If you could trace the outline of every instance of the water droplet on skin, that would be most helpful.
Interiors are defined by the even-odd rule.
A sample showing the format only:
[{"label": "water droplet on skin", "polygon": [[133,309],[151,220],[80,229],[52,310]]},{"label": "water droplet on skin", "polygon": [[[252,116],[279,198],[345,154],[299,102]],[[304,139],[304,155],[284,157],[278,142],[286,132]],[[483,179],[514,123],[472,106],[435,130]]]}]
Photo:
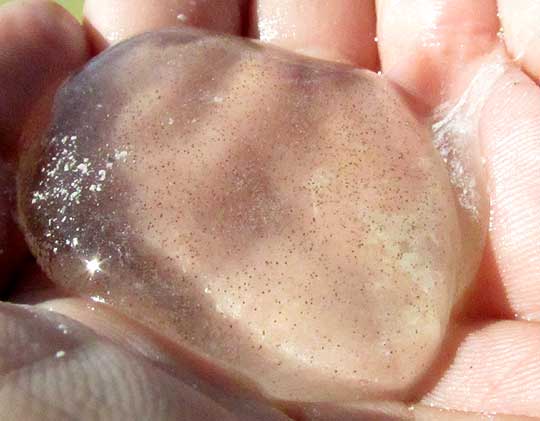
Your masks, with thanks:
[{"label": "water droplet on skin", "polygon": [[253,378],[272,397],[296,400],[348,400],[376,396],[398,396],[419,379],[433,360],[448,327],[451,310],[472,278],[459,269],[465,257],[464,237],[477,255],[482,239],[462,232],[449,176],[431,141],[429,128],[421,126],[383,76],[339,65],[315,61],[243,40],[184,28],[142,35],[107,51],[69,81],[60,91],[51,127],[21,161],[19,199],[22,223],[34,255],[52,280],[98,302],[105,301],[161,332]]}]

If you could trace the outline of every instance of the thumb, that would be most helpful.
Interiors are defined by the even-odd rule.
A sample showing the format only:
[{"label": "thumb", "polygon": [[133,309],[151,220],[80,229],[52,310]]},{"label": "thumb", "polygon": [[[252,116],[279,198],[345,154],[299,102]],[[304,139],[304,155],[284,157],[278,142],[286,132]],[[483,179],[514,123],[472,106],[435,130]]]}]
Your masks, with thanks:
[{"label": "thumb", "polygon": [[[136,328],[131,322],[114,316],[97,304],[89,305],[80,299],[59,299],[37,306],[23,306],[0,302],[0,412],[3,420],[52,420],[93,419],[110,420],[125,419],[202,421],[207,420],[239,421],[262,420],[283,421],[289,418],[265,402],[263,396],[249,389],[245,384],[209,362],[175,346],[169,347],[152,334]],[[85,320],[89,325],[58,313],[52,309],[75,315],[80,320]],[[106,331],[104,336],[94,330],[104,327]]]},{"label": "thumb", "polygon": [[46,0],[12,2],[0,8],[0,199],[0,290],[4,287],[10,274],[20,265],[25,254],[24,243],[11,218],[14,182],[12,176],[15,154],[23,128],[32,116],[36,126],[46,121],[46,116],[52,100],[53,93],[67,75],[86,61],[88,57],[85,35],[79,24],[59,6]]}]

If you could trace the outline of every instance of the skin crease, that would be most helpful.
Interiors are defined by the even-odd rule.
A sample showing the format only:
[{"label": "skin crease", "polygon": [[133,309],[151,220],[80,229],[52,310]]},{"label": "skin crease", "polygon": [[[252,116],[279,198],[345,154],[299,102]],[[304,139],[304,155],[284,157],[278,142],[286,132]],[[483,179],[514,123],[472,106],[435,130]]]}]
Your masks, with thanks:
[{"label": "skin crease", "polygon": [[[485,395],[483,399],[480,392],[485,389],[482,386],[483,382],[487,381],[492,384],[494,380],[488,380],[481,370],[471,372],[468,364],[465,370],[465,365],[457,365],[450,371],[452,375],[442,382],[437,392],[437,398],[431,401],[444,407],[449,407],[481,411],[495,409]],[[534,371],[529,370],[529,375],[523,378],[521,382],[512,389],[503,394],[495,401],[498,405],[496,410],[503,412],[511,412],[519,414],[527,413],[531,415],[535,415],[534,402],[534,392],[536,389]],[[464,341],[462,351],[466,353],[468,350],[481,356],[484,350],[489,350],[490,354],[496,356],[499,351],[505,349],[504,341],[497,343],[497,335],[502,339],[501,331],[496,329],[485,330],[485,334],[478,330],[478,334],[485,338],[481,341]],[[512,356],[516,362],[526,362],[527,356],[534,355],[531,350],[535,349],[534,343],[528,340],[534,333],[524,335],[529,330],[521,328],[518,322],[512,322],[506,332],[515,332],[505,337],[511,338],[508,343],[516,343],[517,340],[522,345],[517,349],[513,349]],[[463,385],[463,379],[470,379],[472,383],[468,389],[467,400],[463,401],[457,396],[452,397],[451,391],[456,389],[456,385]],[[511,280],[503,278],[503,281],[507,281],[506,287],[519,293],[519,278],[514,276]],[[495,162],[490,171],[498,172],[501,167],[498,162],[504,163],[504,153],[505,149],[499,150],[495,149],[502,159]],[[495,357],[495,363],[490,366],[489,372],[493,374],[497,373],[497,367],[505,367],[505,361],[509,359],[501,359],[498,363]],[[514,177],[514,172],[518,180],[522,179],[526,181],[528,176],[534,174],[523,171],[513,171],[510,178]],[[504,247],[499,247],[496,257],[497,261],[504,263],[505,261],[506,252]],[[499,301],[490,299],[489,303],[493,307],[492,314],[501,314],[501,307],[496,305]],[[519,101],[514,101],[509,104],[511,110],[516,110],[520,108]],[[505,198],[504,194],[506,190],[500,190],[498,203],[505,203]],[[521,302],[519,294],[514,296],[513,300],[510,305],[515,306]],[[523,395],[521,402],[525,403],[528,399],[532,406],[526,407],[521,404],[519,399],[515,398]],[[504,390],[505,380],[500,379],[495,381],[499,384],[499,389]],[[495,230],[492,235],[491,241],[497,241],[499,231]],[[488,140],[495,146],[497,145],[496,140],[498,136],[494,135]],[[511,98],[515,91],[510,88],[506,96]],[[523,81],[519,86],[525,88],[529,86],[527,81]],[[511,212],[511,202],[508,203],[504,211]],[[494,95],[489,101],[493,101],[495,109],[496,108],[497,100]],[[461,415],[457,414],[448,415],[454,417],[451,419],[460,419]],[[531,151],[531,147],[527,147],[528,155],[534,155]],[[498,288],[487,288],[490,294]],[[526,298],[533,298],[530,293],[522,296]],[[521,119],[526,116],[525,112],[518,115]],[[514,159],[522,159],[520,154],[516,154]],[[520,393],[520,386],[524,389],[528,393]],[[507,79],[511,82],[513,76],[510,74]],[[528,365],[520,363],[521,366],[527,369]],[[525,135],[534,133],[534,131],[529,130]],[[508,82],[509,87],[515,86],[515,84]],[[473,403],[478,396],[478,404]],[[394,24],[396,31],[400,26]],[[529,239],[524,236],[525,244]],[[534,143],[531,143],[532,147],[534,152]],[[466,418],[476,416],[472,414]],[[516,263],[516,258],[511,261]],[[517,262],[521,261],[518,256]],[[529,87],[535,88],[533,84]],[[506,247],[507,243],[502,243]],[[530,88],[528,92],[532,92]],[[480,415],[477,419],[481,419]]]}]

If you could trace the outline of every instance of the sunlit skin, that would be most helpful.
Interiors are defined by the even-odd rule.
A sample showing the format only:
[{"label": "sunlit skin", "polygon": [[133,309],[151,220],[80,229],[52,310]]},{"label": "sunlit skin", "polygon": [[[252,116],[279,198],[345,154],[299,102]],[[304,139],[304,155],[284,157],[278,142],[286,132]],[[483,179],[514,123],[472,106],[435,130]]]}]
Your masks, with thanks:
[{"label": "sunlit skin", "polygon": [[[538,240],[540,128],[540,94],[534,48],[539,43],[532,18],[536,2],[478,1],[352,1],[327,2],[258,0],[248,9],[243,1],[187,1],[133,2],[88,0],[83,28],[59,8],[45,1],[19,2],[0,8],[0,80],[5,93],[0,99],[1,170],[0,223],[2,227],[0,263],[8,302],[33,304],[30,308],[6,303],[0,306],[0,331],[4,337],[0,351],[0,411],[10,419],[56,419],[73,416],[85,419],[146,417],[153,419],[382,419],[383,414],[399,419],[484,419],[481,413],[497,413],[498,420],[540,418],[540,366],[537,360],[540,305]],[[9,218],[15,208],[14,175],[19,165],[30,169],[37,162],[36,145],[50,119],[51,97],[65,77],[103,49],[144,31],[189,24],[234,35],[245,35],[313,57],[382,72],[382,76],[355,76],[359,94],[370,91],[370,110],[385,109],[373,121],[374,135],[364,153],[376,155],[399,122],[410,118],[407,128],[436,144],[429,153],[407,133],[406,154],[416,151],[403,168],[401,191],[427,191],[425,185],[405,180],[424,167],[444,175],[429,194],[445,209],[430,204],[433,232],[446,233],[449,266],[461,273],[455,295],[441,295],[434,308],[453,307],[452,325],[443,322],[444,342],[421,382],[394,377],[384,370],[363,373],[365,379],[384,378],[384,388],[374,393],[368,388],[359,392],[341,378],[312,370],[303,390],[281,378],[269,388],[264,372],[265,362],[247,353],[230,367],[219,350],[200,352],[202,342],[180,340],[167,303],[176,296],[174,289],[141,295],[127,273],[121,273],[122,291],[98,286],[115,273],[114,260],[95,251],[76,256],[78,275],[90,281],[83,299],[72,294],[76,280],[54,270],[37,244],[24,205],[42,196],[19,193],[19,220],[40,263],[60,285],[55,287],[31,262]],[[252,231],[242,227],[215,235],[224,220],[234,221],[239,212],[212,214],[216,204],[228,203],[220,188],[239,173],[223,167],[215,171],[210,163],[232,151],[233,168],[254,169],[251,160],[281,144],[265,140],[257,151],[242,156],[238,148],[205,149],[203,161],[211,183],[206,188],[206,177],[197,179],[198,164],[179,153],[159,154],[163,140],[151,141],[153,115],[160,115],[140,82],[132,86],[145,102],[141,125],[133,128],[134,150],[112,152],[119,166],[133,154],[147,157],[140,166],[126,167],[129,181],[145,188],[133,191],[123,211],[138,210],[130,221],[152,246],[178,247],[171,225],[192,232],[214,230],[214,245],[191,251],[212,257],[184,263],[168,256],[187,273],[218,279],[238,273],[235,265],[258,264],[252,250],[278,250],[261,232],[260,214],[251,213]],[[211,90],[215,110],[204,122],[222,134],[235,110],[249,111],[272,99],[284,113],[297,102],[293,88],[283,99],[269,88],[287,73],[264,58],[273,54],[261,49],[264,75],[243,67],[232,70],[226,86],[246,89],[244,96]],[[273,187],[261,196],[298,201],[285,224],[297,233],[318,219],[300,220],[306,199],[287,195],[304,173],[318,183],[313,197],[321,194],[322,178],[311,175],[310,156],[292,146],[265,179]],[[154,198],[161,195],[170,210],[190,185],[177,187],[169,196],[160,193],[160,177],[171,181],[177,172],[154,171],[153,155],[165,163],[172,155],[200,188],[190,192],[194,205],[179,208],[186,215],[180,224],[172,224],[171,215],[153,208]],[[337,110],[332,120],[316,116],[312,137],[337,125],[344,105],[355,90],[324,85],[345,80],[347,71],[340,70],[324,81],[309,103],[323,117]],[[265,121],[257,115],[243,118],[241,127],[263,135],[261,139],[281,138],[278,124],[264,135]],[[229,209],[250,210],[261,189],[255,184],[231,202]],[[381,188],[366,204],[383,203],[385,208],[399,205]],[[125,134],[129,115],[136,112],[127,107],[116,121],[115,134]],[[182,114],[178,112],[163,121],[162,131],[181,127]],[[377,300],[363,304],[361,311],[379,321],[385,318],[375,311]],[[339,253],[350,238],[341,233],[326,253]],[[261,326],[273,320],[264,314],[240,319],[237,332],[248,319]],[[354,157],[322,154],[324,168]],[[248,240],[255,246],[228,260],[227,247],[236,250]],[[345,222],[353,206],[341,200],[337,215]],[[221,300],[215,284],[201,284],[202,293]],[[390,167],[392,153],[382,154],[377,169]],[[84,236],[69,236],[69,246],[86,246]],[[286,132],[300,145],[304,131],[292,128]],[[328,315],[353,314],[342,302]],[[305,263],[288,273],[302,280]],[[347,323],[331,327],[334,333],[347,332]],[[194,147],[205,148],[204,142],[190,134]],[[352,341],[336,354],[342,362]],[[363,345],[366,355],[377,355],[377,349]],[[300,348],[318,344],[298,338]],[[220,259],[222,270],[216,272],[211,259]],[[475,280],[476,257],[484,256]],[[353,362],[339,369],[363,370]],[[376,223],[387,227],[394,223],[386,217]],[[412,347],[399,355],[421,355]],[[249,93],[251,75],[259,89]],[[324,296],[325,280],[315,289]],[[333,65],[313,61],[315,68]],[[95,173],[98,181],[111,173]],[[396,234],[386,228],[382,231],[391,238]],[[233,135],[224,138],[235,147]],[[89,169],[77,161],[78,171]],[[92,239],[102,229],[95,225]],[[375,264],[382,253],[373,253]],[[362,172],[349,175],[362,178]]]}]

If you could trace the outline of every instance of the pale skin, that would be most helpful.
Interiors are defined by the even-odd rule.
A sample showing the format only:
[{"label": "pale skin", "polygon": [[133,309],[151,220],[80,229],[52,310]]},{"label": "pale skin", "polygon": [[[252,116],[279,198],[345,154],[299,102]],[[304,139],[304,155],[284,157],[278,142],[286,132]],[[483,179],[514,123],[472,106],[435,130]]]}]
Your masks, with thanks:
[{"label": "pale skin", "polygon": [[[456,103],[482,67],[506,62],[505,70],[484,94],[486,98],[478,117],[478,149],[483,152],[491,204],[491,221],[486,250],[469,306],[450,345],[445,369],[435,373],[411,412],[399,403],[355,404],[323,407],[316,418],[312,407],[288,411],[292,416],[303,411],[309,419],[366,419],[367,409],[417,419],[488,419],[481,413],[498,413],[497,419],[519,419],[540,418],[540,366],[537,353],[540,346],[539,226],[540,201],[538,157],[540,153],[540,62],[538,56],[540,7],[535,0],[475,0],[359,1],[257,0],[248,9],[242,1],[199,1],[175,0],[159,1],[88,0],[85,7],[85,24],[81,26],[60,8],[46,1],[17,1],[0,9],[0,119],[1,155],[14,166],[20,146],[20,134],[30,115],[46,118],[51,94],[67,75],[103,49],[133,35],[152,29],[189,24],[236,35],[247,36],[319,58],[346,63],[381,72],[399,87],[418,116],[430,116],[439,105]],[[92,328],[94,333],[83,332],[81,325],[55,320],[55,325],[82,332],[76,346],[72,344],[75,368],[36,362],[37,356],[24,357],[29,339],[13,336],[9,323],[15,320],[20,330],[41,344],[52,340],[32,330],[18,311],[2,303],[0,321],[3,343],[14,342],[17,349],[0,347],[0,374],[9,386],[0,390],[0,411],[15,419],[89,417],[140,416],[140,409],[128,401],[154,401],[157,396],[170,394],[171,403],[178,397],[177,378],[184,379],[189,360],[153,333],[105,309],[92,310],[81,299],[67,298],[50,288],[40,275],[21,264],[25,251],[16,235],[10,234],[0,248],[10,247],[12,257],[0,260],[6,273],[25,272],[18,281],[19,289],[8,300],[36,305],[37,309],[51,309]],[[84,388],[65,379],[80,377],[97,389],[107,390],[110,399],[93,392],[91,408],[65,402],[76,402]],[[119,371],[137,373],[116,379],[96,356],[104,352],[114,353]],[[180,408],[171,404],[148,414],[168,419],[177,416]],[[34,374],[40,369],[58,379],[53,392],[42,395],[35,391],[45,389],[49,379]],[[173,367],[173,376],[152,364],[159,358]],[[204,419],[211,419],[224,416],[219,408],[211,408]],[[32,401],[24,388],[31,380],[36,401]],[[63,361],[63,350],[54,348],[55,361]],[[45,327],[49,320],[39,312],[37,318]],[[142,378],[154,386],[138,389]],[[142,362],[133,364],[133,352]],[[237,395],[254,397],[245,390]],[[497,35],[502,25],[505,39]],[[0,201],[1,211],[9,205]],[[13,355],[18,355],[13,369]],[[187,402],[197,402],[186,395]],[[32,361],[33,371],[27,369]]]}]

